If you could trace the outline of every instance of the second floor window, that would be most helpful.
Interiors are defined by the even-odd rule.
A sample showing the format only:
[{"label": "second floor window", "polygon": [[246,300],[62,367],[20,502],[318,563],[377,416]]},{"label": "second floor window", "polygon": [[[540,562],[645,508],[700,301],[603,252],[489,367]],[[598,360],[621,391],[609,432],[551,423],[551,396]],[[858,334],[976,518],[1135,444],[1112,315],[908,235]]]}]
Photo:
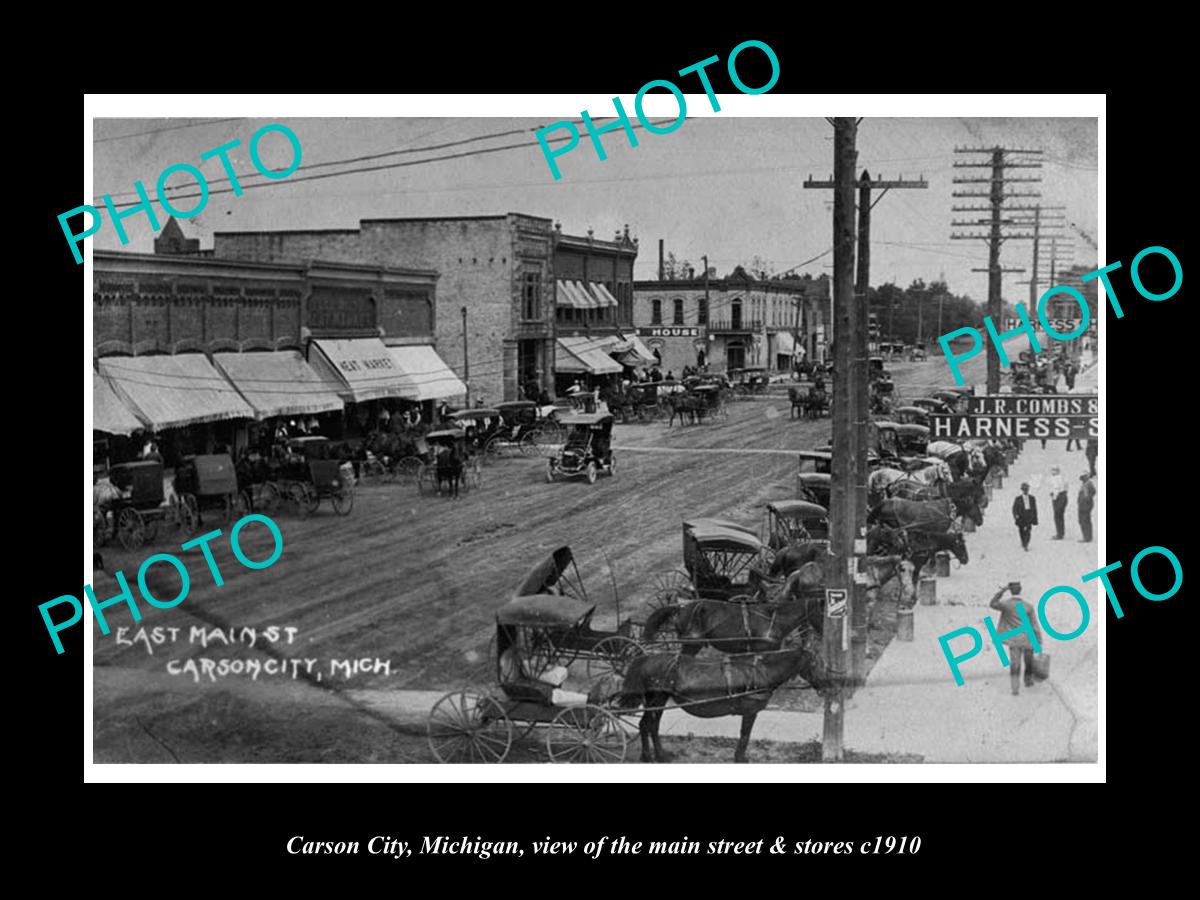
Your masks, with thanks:
[{"label": "second floor window", "polygon": [[699,298],[697,302],[697,325],[707,325],[708,321],[708,300],[705,298]]},{"label": "second floor window", "polygon": [[682,298],[676,298],[673,303],[673,324],[678,325],[684,325],[684,302]]},{"label": "second floor window", "polygon": [[536,320],[541,318],[541,272],[526,272],[524,276],[523,291],[522,318],[526,320]]},{"label": "second floor window", "polygon": [[662,324],[662,303],[661,299],[652,299],[651,324],[657,325]]}]

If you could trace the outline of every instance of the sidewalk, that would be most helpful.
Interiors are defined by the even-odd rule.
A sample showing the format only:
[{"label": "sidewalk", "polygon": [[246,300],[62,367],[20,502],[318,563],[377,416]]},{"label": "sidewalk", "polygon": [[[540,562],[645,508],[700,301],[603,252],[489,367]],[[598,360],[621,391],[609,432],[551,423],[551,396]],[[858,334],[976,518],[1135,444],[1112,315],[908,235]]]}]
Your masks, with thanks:
[{"label": "sidewalk", "polygon": [[[917,752],[931,762],[1002,762],[1095,761],[1097,757],[1097,633],[1103,608],[1097,608],[1097,588],[1080,584],[1080,576],[1101,567],[1097,543],[1081,543],[1075,505],[1079,474],[1088,470],[1082,451],[1066,452],[1064,441],[1050,441],[1044,451],[1037,440],[1029,441],[985,512],[985,525],[968,537],[970,564],[952,570],[951,577],[937,580],[937,605],[915,607],[913,643],[892,641],[867,682],[847,706],[846,745],[862,752]],[[1052,678],[1012,697],[1007,667],[1002,667],[981,619],[998,615],[985,606],[1000,585],[1020,579],[1025,597],[1035,605],[1044,592],[1057,584],[1074,586],[1088,598],[1091,620],[1084,634],[1066,643],[1047,637],[1045,648],[1052,655]],[[984,650],[961,666],[965,685],[957,686],[938,639],[942,634],[966,626],[976,627],[984,637]],[[1009,510],[1023,480],[1038,499],[1040,525],[1034,529],[1029,552],[1022,551]],[[1065,541],[1053,541],[1053,509],[1042,485],[1052,465],[1059,465],[1070,486]],[[1070,633],[1080,623],[1078,607],[1068,596],[1058,596],[1049,605],[1047,616],[1057,630]],[[1096,368],[1081,375],[1076,391],[1094,389]],[[951,645],[961,652],[970,645],[970,637],[960,637]]]}]

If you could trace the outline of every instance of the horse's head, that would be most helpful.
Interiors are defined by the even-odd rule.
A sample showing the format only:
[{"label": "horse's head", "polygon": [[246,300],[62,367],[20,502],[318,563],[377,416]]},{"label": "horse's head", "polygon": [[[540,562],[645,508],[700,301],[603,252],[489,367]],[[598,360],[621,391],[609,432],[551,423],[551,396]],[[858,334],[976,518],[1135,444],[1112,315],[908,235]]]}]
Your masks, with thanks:
[{"label": "horse's head", "polygon": [[960,531],[955,531],[953,535],[952,541],[949,548],[962,565],[968,564],[969,560],[969,556],[964,534]]}]

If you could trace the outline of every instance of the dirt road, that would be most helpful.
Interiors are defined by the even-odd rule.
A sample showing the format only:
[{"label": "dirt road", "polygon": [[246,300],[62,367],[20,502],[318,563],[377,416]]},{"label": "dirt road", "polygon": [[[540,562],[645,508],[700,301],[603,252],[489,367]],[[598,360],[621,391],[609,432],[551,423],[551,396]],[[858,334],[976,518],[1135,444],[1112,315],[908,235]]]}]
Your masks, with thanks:
[{"label": "dirt road", "polygon": [[[350,517],[337,517],[326,504],[310,519],[278,518],[285,545],[280,558],[269,570],[249,571],[235,561],[224,535],[211,544],[225,584],[217,588],[197,550],[182,554],[191,572],[191,593],[181,605],[168,611],[142,605],[143,623],[132,623],[124,607],[109,610],[112,633],[105,637],[94,625],[96,667],[116,667],[95,702],[97,748],[104,734],[105,759],[145,760],[121,734],[135,732],[142,747],[147,726],[174,731],[174,746],[188,738],[170,723],[192,718],[201,704],[203,720],[241,738],[219,757],[232,762],[295,758],[281,733],[259,727],[237,694],[239,684],[277,685],[282,714],[300,714],[307,694],[336,695],[338,688],[448,689],[482,676],[496,611],[531,564],[563,543],[573,547],[601,628],[616,624],[618,594],[622,615],[636,617],[651,594],[651,575],[681,567],[680,519],[690,516],[717,516],[758,524],[766,501],[794,496],[796,458],[783,452],[811,448],[829,439],[830,419],[810,422],[789,419],[787,399],[733,402],[727,422],[669,428],[664,423],[615,427],[618,467],[615,477],[546,484],[541,460],[512,458],[485,469],[483,486],[455,500],[419,495],[414,487],[387,485],[359,487]],[[901,396],[922,396],[929,387],[951,384],[946,364],[938,357],[925,363],[890,365]],[[103,549],[107,570],[122,569],[133,582],[140,562],[154,552],[178,552],[178,542],[166,537],[132,554],[111,546]],[[178,581],[169,566],[156,566],[147,577],[152,590],[166,599],[178,594]],[[267,557],[271,542],[264,529],[247,529],[242,540],[251,559]],[[179,691],[139,687],[138,670],[178,681]],[[93,584],[100,599],[118,593],[116,581],[102,572]],[[188,686],[196,688],[196,699],[184,703]],[[350,758],[381,758],[365,751]]]}]

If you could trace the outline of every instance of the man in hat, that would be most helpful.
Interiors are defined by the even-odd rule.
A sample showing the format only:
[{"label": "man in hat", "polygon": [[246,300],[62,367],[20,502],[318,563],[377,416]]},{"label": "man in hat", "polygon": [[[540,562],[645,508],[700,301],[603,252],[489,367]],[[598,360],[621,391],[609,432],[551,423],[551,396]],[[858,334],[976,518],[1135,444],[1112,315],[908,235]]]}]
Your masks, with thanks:
[{"label": "man in hat", "polygon": [[[998,634],[1008,634],[1004,641],[1009,659],[1012,695],[1019,695],[1023,662],[1024,666],[1024,683],[1027,688],[1033,685],[1032,663],[1035,652],[1040,652],[1043,639],[1035,608],[1020,597],[1021,584],[1015,581],[1001,587],[988,604],[1001,613],[995,629]],[[1024,626],[1031,624],[1035,637],[1032,641]],[[1005,591],[1011,592],[1012,596],[1002,600]]]},{"label": "man in hat", "polygon": [[1080,476],[1081,483],[1077,497],[1077,504],[1078,518],[1082,536],[1079,542],[1091,542],[1093,538],[1092,533],[1092,511],[1094,507],[1096,488],[1091,476],[1086,473]]},{"label": "man in hat", "polygon": [[1029,483],[1021,483],[1021,492],[1014,500],[1012,508],[1013,517],[1018,530],[1023,549],[1027,551],[1031,534],[1032,527],[1038,524],[1038,520],[1036,498],[1029,493],[1030,487]]},{"label": "man in hat", "polygon": [[1058,466],[1054,466],[1046,483],[1051,497],[1056,533],[1052,540],[1063,540],[1065,536],[1065,513],[1068,503],[1068,485]]}]

